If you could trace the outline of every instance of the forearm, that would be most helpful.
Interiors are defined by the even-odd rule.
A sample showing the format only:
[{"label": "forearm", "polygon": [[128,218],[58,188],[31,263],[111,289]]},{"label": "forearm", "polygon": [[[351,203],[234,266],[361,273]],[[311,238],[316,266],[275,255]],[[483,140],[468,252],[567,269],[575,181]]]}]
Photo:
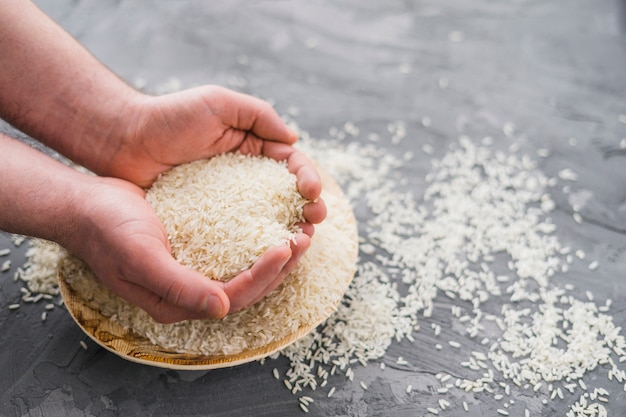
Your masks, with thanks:
[{"label": "forearm", "polygon": [[77,220],[76,215],[78,204],[81,199],[80,195],[84,186],[89,184],[90,176],[76,171],[32,148],[16,140],[0,134],[0,229],[8,232],[43,238],[64,244],[68,236],[72,235]]},{"label": "forearm", "polygon": [[119,145],[123,116],[129,113],[128,109],[141,95],[99,62],[73,38],[28,0],[4,0],[0,10],[0,105],[0,116],[21,130],[75,161],[97,172],[99,167]]}]

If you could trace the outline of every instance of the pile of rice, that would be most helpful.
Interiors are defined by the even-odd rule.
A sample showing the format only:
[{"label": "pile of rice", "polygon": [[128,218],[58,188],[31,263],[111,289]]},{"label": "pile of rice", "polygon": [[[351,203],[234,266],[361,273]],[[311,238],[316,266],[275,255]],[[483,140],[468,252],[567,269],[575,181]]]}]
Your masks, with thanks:
[{"label": "pile of rice", "polygon": [[226,281],[250,267],[265,252],[270,248],[288,243],[299,230],[296,223],[304,221],[302,209],[307,202],[298,192],[295,175],[288,172],[285,161],[278,162],[269,158],[228,153],[206,160],[201,160],[177,166],[161,176],[147,192],[146,199],[164,225],[174,258],[182,264],[211,278]]},{"label": "pile of rice", "polygon": [[[298,229],[296,225],[302,220],[302,207],[306,202],[298,192],[294,176],[288,172],[286,164],[262,157],[227,154],[210,159],[183,165],[162,176],[148,192],[147,199],[162,220],[168,233],[174,257],[182,263],[212,278],[226,280],[247,268],[269,247],[289,243]],[[105,288],[82,262],[68,256],[61,261],[61,272],[70,286],[94,309],[164,349],[185,353],[211,355],[230,355],[262,347],[291,335],[303,326],[315,325],[330,315],[341,299],[354,272],[357,247],[356,226],[348,201],[340,195],[323,191],[322,196],[329,210],[328,220],[317,226],[311,245],[295,269],[276,290],[255,305],[219,320],[197,320],[171,324],[158,324],[144,311],[126,302]]]}]

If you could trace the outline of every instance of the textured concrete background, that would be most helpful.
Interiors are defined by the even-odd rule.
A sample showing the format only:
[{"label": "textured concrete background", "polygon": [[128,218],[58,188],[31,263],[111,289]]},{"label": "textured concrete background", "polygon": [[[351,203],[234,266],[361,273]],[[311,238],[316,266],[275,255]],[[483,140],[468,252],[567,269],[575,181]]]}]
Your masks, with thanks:
[{"label": "textured concrete background", "polygon": [[[221,84],[274,101],[280,113],[297,107],[297,122],[315,137],[325,137],[330,129],[351,120],[364,132],[384,132],[389,121],[406,120],[409,135],[418,139],[390,149],[391,153],[415,148],[416,158],[405,173],[417,195],[430,166],[430,156],[418,152],[424,142],[433,145],[435,155],[442,155],[461,132],[478,138],[501,132],[505,123],[515,123],[516,134],[499,145],[517,142],[523,151],[533,154],[539,148],[550,148],[551,156],[540,161],[540,167],[549,177],[568,167],[579,173],[578,188],[591,191],[593,198],[582,210],[583,225],[573,223],[571,205],[566,194],[555,191],[556,210],[552,217],[559,228],[559,239],[584,250],[602,265],[592,276],[579,266],[567,278],[583,291],[591,288],[598,300],[613,298],[611,314],[618,325],[626,325],[626,151],[618,146],[626,134],[626,124],[617,116],[626,114],[626,12],[622,0],[543,0],[303,1],[211,1],[37,0],[38,4],[118,75],[155,93],[205,83]],[[43,305],[27,305],[13,312],[6,307],[19,299],[19,285],[11,283],[12,272],[0,274],[0,415],[13,416],[291,416],[300,413],[296,398],[272,377],[271,368],[287,369],[285,360],[206,372],[168,371],[127,362],[89,342],[63,309],[51,311],[45,324],[40,320]],[[341,377],[333,381],[338,392],[329,400],[323,392],[314,392],[310,415],[383,416],[422,416],[436,400],[434,373],[460,371],[457,358],[450,357],[450,350],[435,351],[433,332],[419,331],[415,343],[393,344],[384,360],[391,365],[382,374],[376,365],[357,370],[359,379],[369,382],[367,392]],[[543,405],[541,395],[516,394],[518,408],[511,408],[511,416],[523,416],[524,404],[536,416],[564,416],[573,397]],[[499,405],[489,396],[454,394],[455,410],[443,415],[494,416]],[[606,372],[593,372],[587,377],[610,390],[609,416],[626,416],[626,398],[621,384],[606,381]],[[434,317],[421,322],[424,329],[437,322],[450,331],[449,314],[438,316],[437,311],[449,311],[449,300],[437,297]],[[15,268],[24,261],[24,246],[10,254]],[[406,357],[412,367],[392,366],[398,356]],[[463,399],[472,405],[468,414],[458,405]],[[12,247],[7,237],[0,236],[0,248]],[[416,395],[403,395],[408,383],[413,385]],[[420,121],[428,116],[433,124],[426,129]],[[87,340],[88,350],[81,349],[80,340]]]}]

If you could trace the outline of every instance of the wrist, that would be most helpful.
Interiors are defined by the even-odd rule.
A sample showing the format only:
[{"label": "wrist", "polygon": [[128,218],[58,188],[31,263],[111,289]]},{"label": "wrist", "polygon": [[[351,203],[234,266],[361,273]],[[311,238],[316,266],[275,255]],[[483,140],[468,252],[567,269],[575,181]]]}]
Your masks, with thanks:
[{"label": "wrist", "polygon": [[[112,85],[100,84],[85,87],[83,95],[79,92],[68,92],[67,96],[73,96],[73,100],[68,98],[64,107],[51,110],[46,116],[46,120],[53,122],[46,126],[40,137],[46,138],[42,141],[75,162],[100,175],[108,175],[109,167],[114,160],[117,153],[125,147],[127,138],[132,132],[132,127],[138,123],[140,102],[143,102],[145,96],[132,88],[120,82],[121,85]],[[94,80],[93,84],[99,83]]]},{"label": "wrist", "polygon": [[119,137],[117,132],[124,123],[127,113],[128,104],[141,94],[126,83],[103,65],[70,35],[47,16],[32,2],[15,0],[0,9],[0,50],[2,54],[2,64],[0,68],[0,116],[17,128],[78,163],[96,171],[99,166],[99,158],[105,158],[118,143]]},{"label": "wrist", "polygon": [[81,201],[81,194],[92,180],[92,176],[76,171],[32,148],[16,140],[0,135],[0,208],[0,229],[10,232],[41,238],[65,244],[68,236],[73,236],[76,225],[76,213]]}]

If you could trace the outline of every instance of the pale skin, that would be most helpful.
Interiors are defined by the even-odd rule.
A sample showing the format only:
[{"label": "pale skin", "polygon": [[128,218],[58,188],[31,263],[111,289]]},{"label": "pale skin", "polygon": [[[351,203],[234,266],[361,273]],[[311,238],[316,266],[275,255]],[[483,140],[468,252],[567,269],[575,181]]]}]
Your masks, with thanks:
[{"label": "pale skin", "polygon": [[[278,286],[293,269],[310,244],[314,226],[326,217],[326,209],[322,199],[320,178],[312,163],[294,146],[298,136],[286,126],[272,107],[264,101],[219,87],[206,86],[158,97],[143,94],[130,87],[104,66],[67,33],[28,0],[4,0],[0,13],[0,116],[16,127],[96,174],[92,175],[81,173],[8,136],[0,134],[0,230],[53,240],[86,262],[105,285],[121,297],[143,309],[159,322],[170,323],[188,319],[219,318],[257,302]],[[271,248],[249,269],[227,283],[211,280],[181,265],[172,258],[164,228],[144,198],[146,188],[164,171],[183,163],[233,151],[286,160],[290,171],[295,174],[300,193],[311,202],[305,206],[302,230],[291,245]]]}]

